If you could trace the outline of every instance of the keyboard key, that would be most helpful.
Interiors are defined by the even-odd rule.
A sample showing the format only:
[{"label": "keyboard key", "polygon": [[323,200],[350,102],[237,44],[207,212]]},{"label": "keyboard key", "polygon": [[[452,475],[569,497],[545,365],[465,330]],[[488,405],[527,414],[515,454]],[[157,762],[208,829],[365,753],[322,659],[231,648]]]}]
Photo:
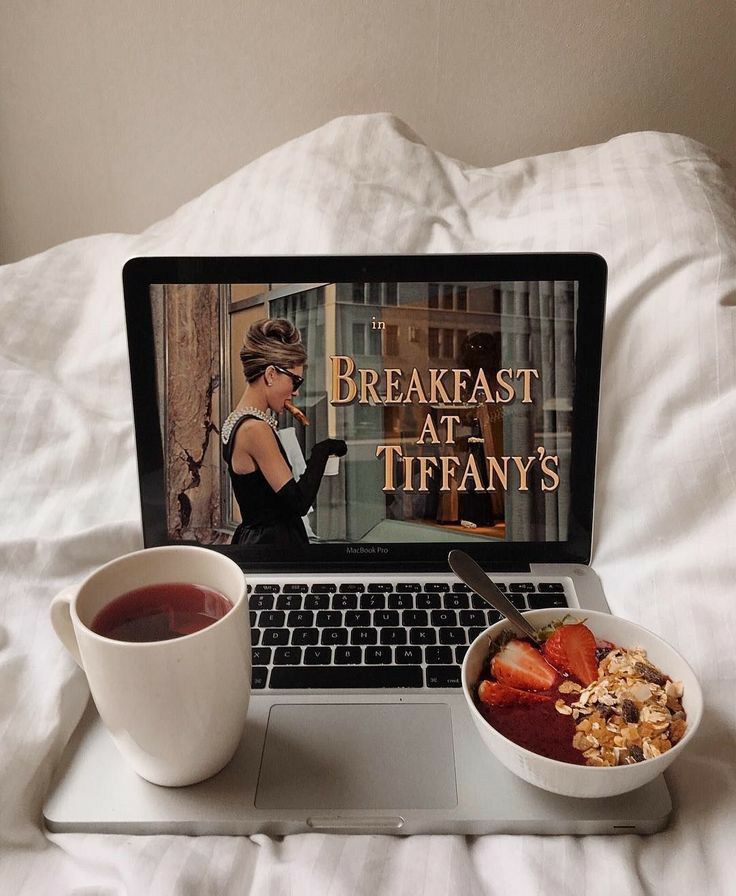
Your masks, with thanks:
[{"label": "keyboard key", "polygon": [[360,598],[360,605],[361,609],[372,610],[384,610],[386,603],[386,596],[383,594],[363,594]]},{"label": "keyboard key", "polygon": [[252,662],[254,666],[263,666],[271,663],[272,649],[261,647],[253,650],[252,653]]},{"label": "keyboard key", "polygon": [[385,646],[369,646],[365,648],[365,662],[368,664],[387,664],[392,662],[392,652],[391,647]]},{"label": "keyboard key", "polygon": [[365,587],[362,583],[345,583],[339,586],[340,593],[361,593],[364,591]]},{"label": "keyboard key", "polygon": [[487,601],[482,598],[475,593],[471,595],[471,607],[474,609],[487,609],[489,605]]},{"label": "keyboard key", "polygon": [[459,667],[455,665],[434,665],[426,667],[427,687],[443,688],[448,687],[457,688],[461,687],[461,672]]},{"label": "keyboard key", "polygon": [[337,585],[330,583],[317,583],[312,585],[311,589],[312,593],[319,594],[334,594],[337,590]]},{"label": "keyboard key", "polygon": [[527,592],[533,592],[536,590],[534,585],[529,582],[515,582],[510,584],[509,589],[512,592],[520,593]]},{"label": "keyboard key", "polygon": [[442,601],[443,607],[447,609],[462,610],[469,608],[470,604],[469,594],[449,593],[443,596]]},{"label": "keyboard key", "polygon": [[427,610],[434,609],[440,609],[442,605],[441,596],[438,594],[421,593],[416,595],[416,608]]},{"label": "keyboard key", "polygon": [[316,625],[319,627],[337,627],[342,626],[343,618],[341,611],[331,610],[327,610],[325,611],[318,611],[316,615]]},{"label": "keyboard key", "polygon": [[276,598],[276,606],[277,610],[284,610],[288,611],[293,610],[300,610],[302,607],[302,596],[297,594],[282,594]]},{"label": "keyboard key", "polygon": [[429,646],[425,648],[425,662],[429,665],[448,665],[452,663],[453,657],[452,648],[449,646]]},{"label": "keyboard key", "polygon": [[351,594],[333,594],[331,601],[331,606],[333,610],[355,610],[358,605],[358,599],[357,595]]},{"label": "keyboard key", "polygon": [[305,665],[327,665],[331,663],[332,659],[332,651],[330,647],[321,646],[323,647],[307,647],[304,654],[304,661]]},{"label": "keyboard key", "polygon": [[274,597],[271,595],[260,595],[252,594],[249,599],[249,605],[251,610],[271,610],[274,605]]},{"label": "keyboard key", "polygon": [[327,688],[331,689],[366,688],[421,688],[423,684],[422,667],[418,665],[395,666],[391,665],[375,665],[371,666],[331,666],[279,667],[272,670],[269,684],[271,688],[283,689],[298,688]]},{"label": "keyboard key", "polygon": [[297,628],[293,630],[291,642],[294,645],[304,646],[305,645],[317,645],[319,641],[319,632],[317,628]]},{"label": "keyboard key", "polygon": [[501,613],[493,609],[488,609],[486,614],[487,618],[487,624],[492,625],[499,621],[502,617]]},{"label": "keyboard key", "polygon": [[249,619],[251,627],[257,627],[257,613],[253,610],[249,610]]},{"label": "keyboard key", "polygon": [[423,591],[419,583],[399,582],[401,583],[397,583],[395,590],[400,593],[419,592]]},{"label": "keyboard key", "polygon": [[545,593],[555,592],[559,592],[564,593],[564,587],[562,583],[546,582],[542,582],[537,585],[537,591]]},{"label": "keyboard key", "polygon": [[404,609],[414,609],[414,596],[410,594],[400,594],[394,593],[388,595],[388,605],[389,609],[403,610]]},{"label": "keyboard key", "polygon": [[455,647],[455,662],[459,665],[461,665],[467,652],[469,648],[469,645],[459,645]]},{"label": "keyboard key", "polygon": [[531,594],[527,596],[530,608],[534,609],[556,607],[566,607],[568,604],[564,593],[546,593],[544,594]]},{"label": "keyboard key", "polygon": [[485,626],[486,622],[486,614],[481,610],[462,610],[459,614],[459,621],[462,626]]},{"label": "keyboard key", "polygon": [[439,627],[452,627],[457,626],[457,613],[453,610],[433,610],[431,613],[431,625]]},{"label": "keyboard key", "polygon": [[345,625],[349,627],[361,626],[365,627],[371,625],[371,613],[367,610],[350,610],[345,613]]},{"label": "keyboard key", "polygon": [[416,664],[421,663],[421,648],[417,646],[397,646],[395,649],[395,660],[397,664]]},{"label": "keyboard key", "polygon": [[351,630],[350,637],[350,643],[356,645],[376,645],[378,638],[378,634],[375,628],[355,628]]},{"label": "keyboard key", "polygon": [[340,646],[335,648],[335,663],[339,665],[356,664],[360,664],[362,660],[362,650],[360,647],[352,646]]},{"label": "keyboard key", "polygon": [[343,645],[348,643],[348,630],[345,628],[324,628],[321,633],[321,644],[338,645]]},{"label": "keyboard key", "polygon": [[402,645],[407,643],[407,633],[405,628],[393,628],[387,627],[380,629],[380,643],[384,645]]},{"label": "keyboard key", "polygon": [[278,594],[280,591],[280,586],[276,584],[257,584],[254,589],[254,594]]},{"label": "keyboard key", "polygon": [[306,584],[299,584],[292,583],[288,584],[285,584],[283,588],[283,594],[304,594],[309,592],[309,586]]},{"label": "keyboard key", "polygon": [[450,590],[450,585],[447,583],[428,583],[424,585],[424,592],[437,592],[444,593]]},{"label": "keyboard key", "polygon": [[314,626],[314,613],[311,611],[295,610],[289,612],[287,618],[287,625],[292,628],[306,627],[310,627]]},{"label": "keyboard key", "polygon": [[268,669],[264,667],[253,666],[251,676],[251,685],[253,689],[263,689],[266,685]]},{"label": "keyboard key", "polygon": [[394,591],[393,585],[389,583],[369,583],[366,590],[370,593],[390,593]]},{"label": "keyboard key", "polygon": [[424,610],[404,610],[402,614],[401,624],[406,627],[419,627],[428,625],[428,613]]},{"label": "keyboard key", "polygon": [[467,643],[467,633],[465,629],[457,627],[439,628],[439,638],[440,644],[450,645],[465,644]]},{"label": "keyboard key", "polygon": [[267,646],[285,645],[289,643],[289,630],[285,628],[271,628],[263,630],[262,641],[262,645]]},{"label": "keyboard key", "polygon": [[525,601],[523,595],[519,594],[511,593],[506,595],[511,602],[517,609],[522,610],[526,609]]},{"label": "keyboard key", "polygon": [[478,627],[479,628],[471,627],[468,631],[468,636],[469,642],[473,641],[483,633],[487,629]]},{"label": "keyboard key", "polygon": [[260,629],[251,629],[251,645],[254,646],[258,645],[260,641],[261,633]]},{"label": "keyboard key", "polygon": [[507,587],[505,583],[498,582],[494,580],[492,580],[493,582],[499,590],[503,591],[507,591]]},{"label": "keyboard key", "polygon": [[328,610],[330,605],[330,599],[328,595],[309,594],[304,599],[304,609],[309,610]]},{"label": "keyboard key", "polygon": [[434,628],[411,628],[409,634],[409,642],[413,645],[432,645],[436,644],[437,634]]},{"label": "keyboard key", "polygon": [[262,629],[271,628],[276,628],[284,626],[285,622],[285,613],[282,611],[262,611],[258,620],[259,625]]},{"label": "keyboard key", "polygon": [[276,648],[274,655],[274,665],[296,665],[300,663],[302,658],[302,651],[301,647],[280,647]]},{"label": "keyboard key", "polygon": [[472,590],[466,584],[462,583],[454,583],[452,586],[452,592],[469,592]]},{"label": "keyboard key", "polygon": [[400,623],[400,619],[398,611],[394,610],[380,610],[373,613],[373,624],[378,627],[389,626],[397,627]]}]

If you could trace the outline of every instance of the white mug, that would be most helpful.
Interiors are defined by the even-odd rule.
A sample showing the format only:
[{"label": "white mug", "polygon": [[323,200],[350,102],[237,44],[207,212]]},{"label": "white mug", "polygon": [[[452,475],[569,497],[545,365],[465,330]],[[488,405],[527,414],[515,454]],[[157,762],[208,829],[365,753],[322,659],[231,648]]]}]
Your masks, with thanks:
[{"label": "white mug", "polygon": [[[217,773],[229,762],[238,746],[244,728],[251,688],[250,620],[244,573],[233,561],[220,553],[195,546],[171,546],[138,551],[111,561],[94,572],[80,585],[65,589],[50,603],[51,622],[59,638],[86,675],[97,710],[119,749],[139,775],[153,783],[168,786],[181,786],[199,782]],[[220,619],[199,631],[169,640],[138,642],[114,640],[91,631],[90,625],[99,611],[120,595],[145,586],[172,582],[193,583],[211,588],[228,598],[233,607]]]}]

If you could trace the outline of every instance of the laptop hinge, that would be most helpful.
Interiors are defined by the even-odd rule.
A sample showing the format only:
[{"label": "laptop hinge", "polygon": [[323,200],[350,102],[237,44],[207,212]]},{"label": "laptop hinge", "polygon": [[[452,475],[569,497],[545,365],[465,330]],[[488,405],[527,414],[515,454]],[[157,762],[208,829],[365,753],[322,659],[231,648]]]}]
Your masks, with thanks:
[{"label": "laptop hinge", "polygon": [[530,572],[531,566],[529,563],[517,562],[504,563],[500,562],[496,563],[489,563],[481,562],[481,565],[484,571],[491,572],[499,571],[508,572]]}]

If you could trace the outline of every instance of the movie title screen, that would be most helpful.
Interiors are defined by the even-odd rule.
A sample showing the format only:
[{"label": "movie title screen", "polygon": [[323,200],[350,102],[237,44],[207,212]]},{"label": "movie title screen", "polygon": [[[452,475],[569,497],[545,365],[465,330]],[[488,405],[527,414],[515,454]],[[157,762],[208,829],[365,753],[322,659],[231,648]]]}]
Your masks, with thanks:
[{"label": "movie title screen", "polygon": [[157,374],[169,539],[208,544],[275,545],[341,543],[352,545],[436,542],[551,542],[567,540],[572,404],[574,387],[577,284],[569,281],[432,283],[162,284],[151,287],[156,333]]}]

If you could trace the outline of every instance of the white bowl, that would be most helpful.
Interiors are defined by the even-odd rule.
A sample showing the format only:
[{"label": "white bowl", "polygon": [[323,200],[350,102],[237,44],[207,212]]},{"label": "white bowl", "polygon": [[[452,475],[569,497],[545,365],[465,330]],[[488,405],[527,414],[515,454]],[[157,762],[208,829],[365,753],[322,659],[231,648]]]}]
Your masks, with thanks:
[{"label": "white bowl", "polygon": [[473,694],[480,680],[490,675],[485,667],[490,642],[511,626],[505,619],[493,625],[475,639],[467,653],[462,666],[462,688],[474,722],[486,747],[510,771],[533,785],[554,793],[579,798],[602,798],[631,791],[653,780],[672,763],[692,739],[700,723],[703,706],[702,692],[696,677],[688,663],[669,645],[653,633],[627,620],[604,613],[565,608],[527,611],[524,615],[536,628],[567,615],[579,621],[584,620],[595,636],[625,648],[641,647],[646,650],[648,660],[672,679],[683,683],[682,705],[686,713],[687,728],[684,737],[668,751],[653,759],[646,759],[636,764],[613,767],[597,767],[577,765],[548,758],[523,748],[501,734],[488,723],[475,705]]}]

